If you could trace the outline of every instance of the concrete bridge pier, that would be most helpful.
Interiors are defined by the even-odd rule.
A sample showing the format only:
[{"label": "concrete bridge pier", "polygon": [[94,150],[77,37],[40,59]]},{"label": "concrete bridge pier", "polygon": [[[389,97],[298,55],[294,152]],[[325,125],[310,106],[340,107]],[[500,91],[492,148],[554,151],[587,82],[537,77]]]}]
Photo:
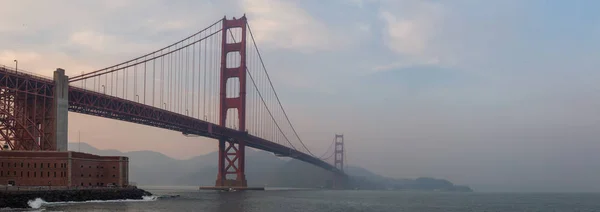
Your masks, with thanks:
[{"label": "concrete bridge pier", "polygon": [[346,175],[341,173],[333,172],[333,182],[332,189],[337,190],[341,190],[348,189],[349,187],[349,177]]},{"label": "concrete bridge pier", "polygon": [[68,105],[69,78],[65,74],[65,70],[58,67],[54,73],[54,98],[53,105],[54,110],[53,112],[55,117],[53,126],[55,131],[53,141],[54,139],[54,146],[56,151],[68,151],[68,111],[69,103]]}]

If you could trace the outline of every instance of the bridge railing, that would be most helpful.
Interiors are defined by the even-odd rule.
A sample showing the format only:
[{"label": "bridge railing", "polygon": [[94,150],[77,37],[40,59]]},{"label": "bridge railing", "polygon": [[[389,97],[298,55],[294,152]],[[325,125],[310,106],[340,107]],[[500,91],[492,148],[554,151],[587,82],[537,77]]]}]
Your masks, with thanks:
[{"label": "bridge railing", "polygon": [[20,69],[16,70],[15,67],[12,67],[4,65],[0,65],[0,69],[1,69],[6,72],[10,73],[27,75],[33,78],[41,79],[42,80],[54,80],[50,77],[47,77],[42,75],[27,71]]}]

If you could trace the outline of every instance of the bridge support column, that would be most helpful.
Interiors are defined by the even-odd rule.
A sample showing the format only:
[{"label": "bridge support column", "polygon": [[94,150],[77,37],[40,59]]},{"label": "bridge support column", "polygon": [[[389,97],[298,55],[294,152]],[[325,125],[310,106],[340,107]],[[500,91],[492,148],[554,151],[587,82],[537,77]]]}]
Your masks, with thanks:
[{"label": "bridge support column", "polygon": [[[237,125],[237,129],[241,132],[245,132],[246,104],[246,34],[247,24],[245,16],[238,19],[227,20],[225,17],[222,21],[222,43],[220,75],[220,101],[219,122],[220,126],[227,127],[227,123]],[[218,187],[247,187],[247,182],[245,176],[245,140],[227,140],[223,138],[219,140],[218,176],[215,184]],[[234,80],[238,80],[239,89],[232,88],[234,91],[238,90],[237,95],[227,97],[228,90],[231,86],[226,86],[230,79]],[[227,115],[230,110],[237,110],[237,120],[227,122]],[[235,175],[235,179],[228,179],[230,175]],[[235,64],[236,59],[239,55],[239,64]],[[230,30],[238,27],[240,30]],[[228,55],[233,56],[228,61]],[[241,35],[233,35],[240,33],[241,30]],[[229,37],[230,33],[233,36]]]},{"label": "bridge support column", "polygon": [[[215,186],[220,187],[247,187],[247,182],[245,177],[244,164],[245,146],[237,144],[224,140],[219,140],[219,169],[217,178]],[[226,178],[229,175],[235,175],[235,178],[231,179]]]},{"label": "bridge support column", "polygon": [[51,151],[56,150],[54,118],[54,89],[50,83],[40,82],[34,77],[28,74],[4,68],[0,68],[4,75],[0,79],[1,84],[0,89],[0,144],[4,144],[0,149],[22,150],[29,151]]},{"label": "bridge support column", "polygon": [[340,190],[345,189],[348,187],[348,176],[341,173],[335,173],[334,171],[333,176],[333,182],[332,189]]},{"label": "bridge support column", "polygon": [[54,138],[54,145],[57,151],[68,151],[68,87],[69,89],[68,80],[68,76],[65,75],[65,70],[58,68],[54,73],[54,103],[53,101],[54,109],[54,131],[55,129]]}]

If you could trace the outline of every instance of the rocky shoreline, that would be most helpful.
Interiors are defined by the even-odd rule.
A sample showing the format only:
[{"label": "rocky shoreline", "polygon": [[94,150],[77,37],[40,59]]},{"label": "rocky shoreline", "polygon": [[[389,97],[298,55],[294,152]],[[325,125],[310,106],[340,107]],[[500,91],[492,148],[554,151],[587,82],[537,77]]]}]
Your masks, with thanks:
[{"label": "rocky shoreline", "polygon": [[151,196],[151,193],[141,189],[135,188],[109,188],[105,189],[92,189],[70,190],[52,190],[30,191],[0,191],[0,208],[30,208],[27,202],[40,198],[47,202],[64,202],[73,201],[77,202],[93,200],[115,200],[128,199],[141,200],[145,196]]}]

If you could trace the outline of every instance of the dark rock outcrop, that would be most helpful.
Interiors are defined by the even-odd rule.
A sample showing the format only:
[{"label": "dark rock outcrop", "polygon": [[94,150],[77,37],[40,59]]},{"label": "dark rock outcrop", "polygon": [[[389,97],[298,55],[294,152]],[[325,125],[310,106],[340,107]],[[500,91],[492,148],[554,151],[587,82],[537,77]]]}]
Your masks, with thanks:
[{"label": "dark rock outcrop", "polygon": [[101,200],[135,199],[143,199],[142,196],[151,196],[152,194],[146,191],[136,188],[118,189],[97,189],[75,190],[52,190],[30,191],[7,191],[9,192],[0,191],[0,208],[29,208],[28,201],[40,198],[47,202],[57,202],[78,201]]}]

